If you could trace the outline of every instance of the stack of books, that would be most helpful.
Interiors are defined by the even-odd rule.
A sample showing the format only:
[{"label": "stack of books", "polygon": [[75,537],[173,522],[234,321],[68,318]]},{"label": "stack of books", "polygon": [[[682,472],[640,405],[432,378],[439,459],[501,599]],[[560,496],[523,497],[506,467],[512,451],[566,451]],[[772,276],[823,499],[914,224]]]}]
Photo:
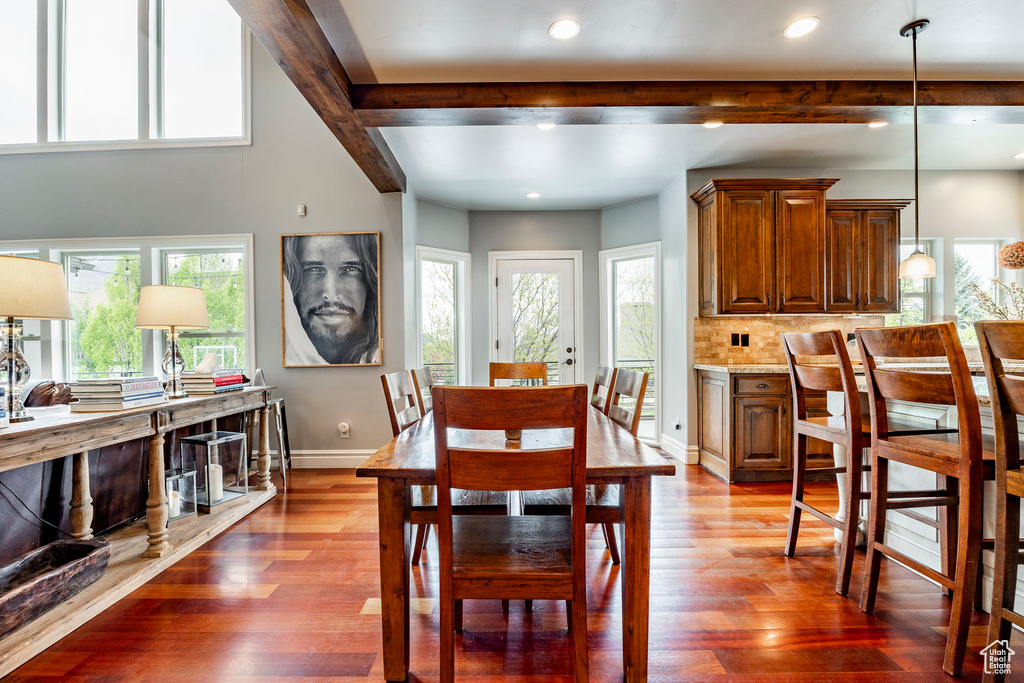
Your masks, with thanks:
[{"label": "stack of books", "polygon": [[153,376],[134,378],[108,378],[80,380],[72,385],[72,395],[73,401],[70,406],[72,412],[101,412],[123,410],[158,404],[167,401],[160,378]]},{"label": "stack of books", "polygon": [[241,370],[235,369],[230,369],[209,373],[182,373],[181,380],[186,393],[190,395],[212,395],[242,389],[244,385],[244,378]]}]

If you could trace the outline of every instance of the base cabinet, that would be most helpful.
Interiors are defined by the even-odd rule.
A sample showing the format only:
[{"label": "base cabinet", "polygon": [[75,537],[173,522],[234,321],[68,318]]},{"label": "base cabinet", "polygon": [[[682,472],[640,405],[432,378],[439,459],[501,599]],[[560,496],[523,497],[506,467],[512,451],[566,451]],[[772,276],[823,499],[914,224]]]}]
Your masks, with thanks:
[{"label": "base cabinet", "polygon": [[[698,404],[698,444],[700,464],[727,482],[784,481],[792,478],[792,398],[788,374],[731,374],[706,370],[697,370]],[[808,444],[808,468],[832,466],[832,444],[811,438]],[[808,396],[808,410],[811,415],[827,415],[824,393],[819,396]]]}]

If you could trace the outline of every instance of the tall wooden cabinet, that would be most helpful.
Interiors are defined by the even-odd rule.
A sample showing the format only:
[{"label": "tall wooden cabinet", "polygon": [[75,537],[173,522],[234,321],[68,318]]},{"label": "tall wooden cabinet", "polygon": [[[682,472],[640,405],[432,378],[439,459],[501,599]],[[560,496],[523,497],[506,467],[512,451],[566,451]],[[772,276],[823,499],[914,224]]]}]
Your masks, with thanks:
[{"label": "tall wooden cabinet", "polygon": [[825,193],[838,179],[713,179],[692,196],[699,208],[700,280],[700,314],[803,313],[824,312],[826,308],[825,263]]},{"label": "tall wooden cabinet", "polygon": [[825,243],[826,255],[826,310],[830,312],[855,312],[884,313],[897,312],[899,308],[898,265],[899,258],[900,210],[910,204],[909,200],[828,200],[826,205]]}]

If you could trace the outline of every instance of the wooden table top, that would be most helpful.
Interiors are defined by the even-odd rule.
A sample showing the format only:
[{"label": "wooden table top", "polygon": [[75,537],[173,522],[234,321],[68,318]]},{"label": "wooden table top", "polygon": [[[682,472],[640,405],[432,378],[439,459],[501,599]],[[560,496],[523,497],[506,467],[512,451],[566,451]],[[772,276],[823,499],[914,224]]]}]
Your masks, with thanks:
[{"label": "wooden table top", "polygon": [[[587,443],[587,480],[617,479],[632,476],[671,476],[676,473],[673,459],[660,454],[641,442],[596,409],[588,410]],[[433,484],[435,480],[435,458],[433,418],[432,412],[390,441],[357,467],[356,475],[360,477],[406,478],[417,484]],[[473,447],[487,449],[526,450],[571,445],[571,429],[555,429],[551,430],[524,430],[521,443],[507,442],[501,431],[476,431],[452,430],[449,442],[450,446]]]}]

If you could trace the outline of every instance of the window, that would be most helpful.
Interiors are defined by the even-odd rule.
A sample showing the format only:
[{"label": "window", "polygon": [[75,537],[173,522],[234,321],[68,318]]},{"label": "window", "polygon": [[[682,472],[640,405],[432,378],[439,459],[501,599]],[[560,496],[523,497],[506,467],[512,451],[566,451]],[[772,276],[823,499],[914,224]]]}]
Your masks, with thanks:
[{"label": "window", "polygon": [[[657,442],[660,434],[659,420],[660,408],[657,394],[660,351],[660,300],[659,293],[660,271],[660,247],[657,243],[632,247],[602,251],[602,352],[603,364],[625,369],[650,373],[642,410],[638,436],[643,439]],[[624,396],[621,404],[626,405]]]},{"label": "window", "polygon": [[[900,313],[886,315],[885,326],[902,326],[923,324],[931,320],[930,309],[930,279],[922,278],[902,279],[898,280],[900,291]],[[902,263],[915,249],[915,244],[911,241],[901,244],[899,258]],[[921,242],[921,249],[928,255],[931,251],[931,243]]]},{"label": "window", "polygon": [[465,384],[469,378],[468,329],[468,292],[467,288],[470,254],[417,246],[417,259],[419,303],[418,307],[420,359],[423,365],[430,369],[435,383],[444,385]]},{"label": "window", "polygon": [[145,147],[190,144],[246,144],[249,132],[249,34],[227,0],[0,0],[0,103],[0,152]]},{"label": "window", "polygon": [[988,295],[995,303],[999,303],[999,293],[993,281],[998,277],[998,269],[996,257],[1001,241],[963,241],[957,240],[954,245],[954,277],[955,299],[958,333],[963,344],[977,344],[978,340],[974,326],[974,322],[993,318],[984,309],[979,300],[978,292]]},{"label": "window", "polygon": [[164,251],[164,284],[200,287],[205,293],[210,325],[209,330],[183,330],[179,336],[179,349],[184,359],[186,371],[192,371],[208,352],[218,355],[222,368],[246,368],[245,325],[244,253],[240,250],[233,251]]}]

